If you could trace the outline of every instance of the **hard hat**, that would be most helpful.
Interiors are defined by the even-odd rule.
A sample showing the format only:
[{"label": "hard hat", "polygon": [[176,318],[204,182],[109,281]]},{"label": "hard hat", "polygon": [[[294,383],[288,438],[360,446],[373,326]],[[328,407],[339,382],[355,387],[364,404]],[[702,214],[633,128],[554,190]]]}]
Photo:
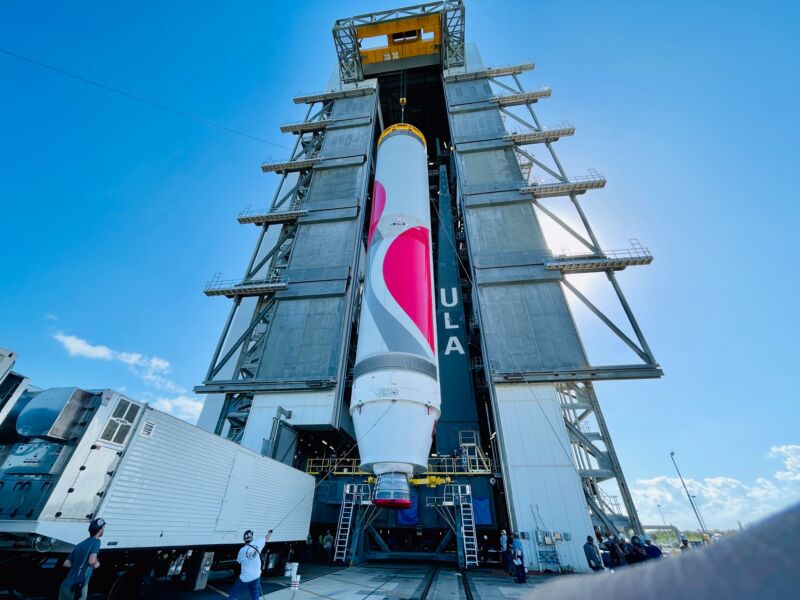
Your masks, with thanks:
[{"label": "hard hat", "polygon": [[686,535],[684,534],[680,534],[680,541],[688,541],[688,539]]}]

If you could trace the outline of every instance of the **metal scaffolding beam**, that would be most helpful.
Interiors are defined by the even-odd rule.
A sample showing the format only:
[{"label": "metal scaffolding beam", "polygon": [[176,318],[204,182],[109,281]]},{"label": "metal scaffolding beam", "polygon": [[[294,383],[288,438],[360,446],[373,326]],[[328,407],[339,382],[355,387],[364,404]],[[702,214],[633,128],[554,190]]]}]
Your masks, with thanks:
[{"label": "metal scaffolding beam", "polygon": [[623,270],[629,266],[649,265],[654,260],[650,250],[639,245],[629,249],[605,251],[601,253],[597,253],[570,255],[566,254],[556,255],[544,262],[545,268],[549,270],[557,270],[565,274],[603,272],[609,269],[616,271]]},{"label": "metal scaffolding beam", "polygon": [[548,87],[544,87],[538,90],[493,96],[490,101],[502,107],[506,107],[526,105],[534,103],[543,98],[551,97],[551,89]]},{"label": "metal scaffolding beam", "polygon": [[573,177],[565,177],[561,180],[552,180],[521,187],[519,191],[523,193],[530,193],[536,198],[543,198],[563,196],[568,196],[571,194],[581,194],[591,189],[600,189],[606,186],[606,180],[602,175],[595,173],[590,173],[589,175]]},{"label": "metal scaffolding beam", "polygon": [[297,96],[292,99],[295,104],[311,104],[344,98],[357,97],[367,95],[375,91],[373,86],[363,85],[359,87],[350,87],[338,90],[331,90],[322,92],[318,92]]},{"label": "metal scaffolding beam", "polygon": [[562,137],[575,135],[575,127],[570,125],[565,125],[560,127],[511,133],[503,137],[505,139],[519,145],[535,144],[556,141]]},{"label": "metal scaffolding beam", "polygon": [[444,76],[445,82],[449,83],[456,82],[469,81],[478,79],[499,77],[522,73],[533,70],[535,66],[533,62],[528,62],[518,64],[477,70],[458,73],[450,73]]}]

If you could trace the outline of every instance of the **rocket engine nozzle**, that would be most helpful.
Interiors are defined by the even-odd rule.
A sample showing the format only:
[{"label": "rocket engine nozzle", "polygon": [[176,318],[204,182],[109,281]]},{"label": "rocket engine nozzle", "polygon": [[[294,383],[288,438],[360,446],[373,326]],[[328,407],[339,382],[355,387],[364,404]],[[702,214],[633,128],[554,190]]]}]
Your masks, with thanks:
[{"label": "rocket engine nozzle", "polygon": [[375,486],[372,503],[380,508],[400,509],[410,508],[413,503],[411,498],[409,481],[405,473],[392,472],[379,475]]}]

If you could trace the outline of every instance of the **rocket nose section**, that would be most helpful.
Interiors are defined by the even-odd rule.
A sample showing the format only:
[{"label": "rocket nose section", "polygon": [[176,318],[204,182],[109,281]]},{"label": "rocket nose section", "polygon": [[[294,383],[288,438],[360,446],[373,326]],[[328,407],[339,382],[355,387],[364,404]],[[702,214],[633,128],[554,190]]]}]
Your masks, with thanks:
[{"label": "rocket nose section", "polygon": [[410,508],[413,504],[410,492],[410,486],[407,477],[405,473],[392,472],[379,475],[375,487],[372,502],[375,506],[392,509],[403,509]]}]

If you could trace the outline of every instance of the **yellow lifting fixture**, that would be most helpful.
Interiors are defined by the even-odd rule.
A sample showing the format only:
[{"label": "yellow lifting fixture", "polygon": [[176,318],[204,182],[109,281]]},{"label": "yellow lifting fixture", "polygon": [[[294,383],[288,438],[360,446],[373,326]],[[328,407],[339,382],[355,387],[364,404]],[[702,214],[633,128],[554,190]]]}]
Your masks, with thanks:
[{"label": "yellow lifting fixture", "polygon": [[[442,34],[442,20],[441,13],[433,14],[359,26],[356,30],[362,64],[367,65],[440,53]],[[364,40],[376,40],[363,44]],[[378,45],[374,47],[376,41]]]}]

